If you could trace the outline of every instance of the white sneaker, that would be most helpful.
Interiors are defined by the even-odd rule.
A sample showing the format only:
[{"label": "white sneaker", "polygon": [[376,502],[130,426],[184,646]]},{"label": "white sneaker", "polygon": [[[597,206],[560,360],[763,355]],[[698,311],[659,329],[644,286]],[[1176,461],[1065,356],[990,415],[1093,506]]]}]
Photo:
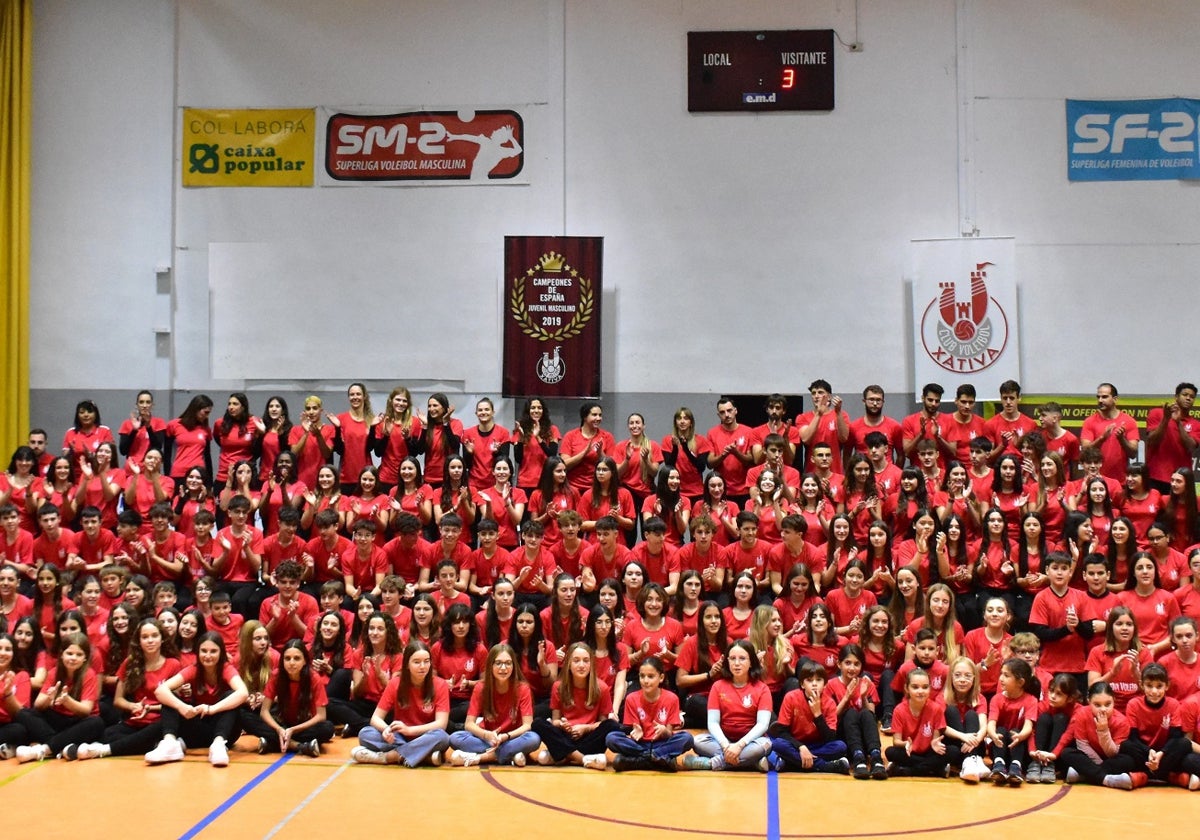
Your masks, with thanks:
[{"label": "white sneaker", "polygon": [[455,766],[468,767],[478,765],[480,756],[478,753],[462,750],[455,750],[450,753],[449,758],[450,763]]},{"label": "white sneaker", "polygon": [[154,765],[182,761],[185,756],[184,749],[177,738],[164,738],[156,747],[144,756],[147,763]]},{"label": "white sneaker", "polygon": [[111,747],[107,744],[96,742],[80,744],[77,751],[77,760],[85,760],[111,756]]},{"label": "white sneaker", "polygon": [[959,775],[962,780],[969,784],[975,784],[979,782],[980,778],[980,767],[978,766],[981,761],[977,756],[969,755],[963,759],[961,771]]},{"label": "white sneaker", "polygon": [[527,763],[526,753],[518,752],[512,758],[512,765],[518,767],[525,767]]},{"label": "white sneaker", "polygon": [[592,754],[583,756],[582,767],[604,771],[607,765],[607,759],[605,754]]},{"label": "white sneaker", "polygon": [[6,743],[2,743],[0,746],[0,759],[4,760],[8,760],[16,757],[16,749]]},{"label": "white sneaker", "polygon": [[371,764],[386,764],[386,758],[384,753],[372,750],[364,746],[358,746],[351,750],[351,757],[356,763]]},{"label": "white sneaker", "polygon": [[547,766],[554,764],[553,756],[545,748],[539,750],[535,757],[536,762],[540,765]]},{"label": "white sneaker", "polygon": [[44,744],[32,746],[18,746],[15,750],[15,755],[19,763],[25,763],[36,760],[41,761],[47,759],[50,754],[49,746]]},{"label": "white sneaker", "polygon": [[209,749],[209,761],[212,766],[217,767],[226,767],[229,763],[228,749],[225,740],[220,737],[216,737],[212,742]]}]

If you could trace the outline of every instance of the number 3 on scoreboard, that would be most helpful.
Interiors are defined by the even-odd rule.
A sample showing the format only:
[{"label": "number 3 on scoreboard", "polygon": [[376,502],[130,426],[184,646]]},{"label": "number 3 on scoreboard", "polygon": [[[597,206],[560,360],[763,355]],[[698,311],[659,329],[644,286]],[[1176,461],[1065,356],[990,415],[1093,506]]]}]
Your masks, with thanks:
[{"label": "number 3 on scoreboard", "polygon": [[782,90],[789,90],[794,88],[795,80],[795,69],[792,67],[786,67],[783,69]]}]

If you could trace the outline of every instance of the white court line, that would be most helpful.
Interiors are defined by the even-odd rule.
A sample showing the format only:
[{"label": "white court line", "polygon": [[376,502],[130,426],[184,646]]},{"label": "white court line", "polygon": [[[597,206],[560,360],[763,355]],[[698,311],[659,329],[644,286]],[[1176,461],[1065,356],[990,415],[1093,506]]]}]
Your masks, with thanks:
[{"label": "white court line", "polygon": [[351,760],[343,764],[329,777],[314,790],[264,836],[264,840],[269,840],[277,834],[297,815],[353,763]]}]

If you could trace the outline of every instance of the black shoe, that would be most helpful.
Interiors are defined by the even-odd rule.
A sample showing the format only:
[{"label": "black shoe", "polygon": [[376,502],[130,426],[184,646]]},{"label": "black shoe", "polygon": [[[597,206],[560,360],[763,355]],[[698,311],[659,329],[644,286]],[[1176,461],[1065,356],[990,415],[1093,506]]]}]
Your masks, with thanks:
[{"label": "black shoe", "polygon": [[863,761],[861,761],[853,767],[853,778],[859,780],[865,780],[870,778],[870,767]]},{"label": "black shoe", "polygon": [[[903,775],[903,773],[890,774],[888,769],[884,764],[882,760],[875,760],[872,764],[870,775],[871,779],[876,780],[885,780],[889,778],[889,775]],[[904,769],[895,765],[892,766],[898,771]]]},{"label": "black shoe", "polygon": [[61,755],[64,760],[71,761],[76,760],[79,746],[78,744],[69,744],[62,750]]},{"label": "black shoe", "polygon": [[616,754],[611,763],[612,768],[615,772],[620,773],[639,769],[643,769],[637,765],[641,764],[638,759],[620,754]]},{"label": "black shoe", "polygon": [[306,756],[315,758],[320,757],[320,747],[319,742],[314,738],[313,740],[300,744],[298,750],[299,753]]},{"label": "black shoe", "polygon": [[825,762],[823,767],[820,768],[820,772],[830,773],[844,775],[848,775],[850,768],[850,764],[847,758],[843,757],[834,760],[830,760]]},{"label": "black shoe", "polygon": [[892,715],[889,713],[883,716],[880,722],[882,732],[885,734],[892,734],[893,730],[892,721]]},{"label": "black shoe", "polygon": [[268,738],[260,736],[258,739],[257,753],[261,755],[268,753],[269,745]]},{"label": "black shoe", "polygon": [[656,769],[663,772],[672,773],[677,772],[678,768],[674,757],[658,757],[651,754],[649,761],[651,769]]}]

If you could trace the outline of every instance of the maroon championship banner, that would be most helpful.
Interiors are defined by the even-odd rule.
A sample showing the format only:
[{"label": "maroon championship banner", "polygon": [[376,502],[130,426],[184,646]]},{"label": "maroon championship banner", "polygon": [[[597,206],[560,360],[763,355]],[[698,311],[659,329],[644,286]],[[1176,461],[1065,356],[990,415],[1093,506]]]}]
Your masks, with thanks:
[{"label": "maroon championship banner", "polygon": [[504,397],[537,396],[563,398],[599,397],[601,389],[600,353],[602,237],[536,237],[514,236],[505,238],[504,330],[503,393]]}]

